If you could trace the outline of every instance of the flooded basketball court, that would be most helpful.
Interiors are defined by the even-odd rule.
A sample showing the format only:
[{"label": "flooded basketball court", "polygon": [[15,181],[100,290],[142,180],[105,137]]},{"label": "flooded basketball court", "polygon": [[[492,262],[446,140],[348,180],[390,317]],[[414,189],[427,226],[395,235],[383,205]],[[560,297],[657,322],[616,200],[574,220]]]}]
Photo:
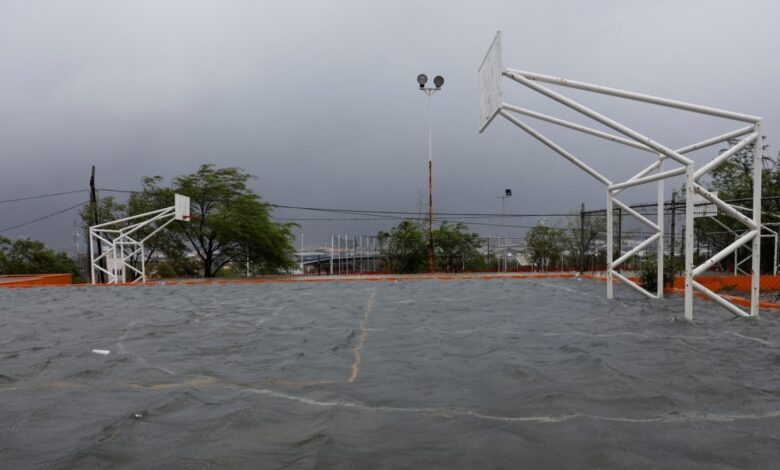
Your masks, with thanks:
[{"label": "flooded basketball court", "polygon": [[130,468],[213,467],[248,468],[308,467],[371,468],[665,467],[764,468],[775,466],[780,455],[780,325],[775,311],[764,311],[759,319],[736,319],[712,303],[696,300],[694,324],[682,321],[682,297],[650,301],[618,286],[616,300],[606,300],[602,282],[577,279],[507,279],[134,286],[128,287],[6,289],[0,293],[0,459],[7,468],[122,466]]}]

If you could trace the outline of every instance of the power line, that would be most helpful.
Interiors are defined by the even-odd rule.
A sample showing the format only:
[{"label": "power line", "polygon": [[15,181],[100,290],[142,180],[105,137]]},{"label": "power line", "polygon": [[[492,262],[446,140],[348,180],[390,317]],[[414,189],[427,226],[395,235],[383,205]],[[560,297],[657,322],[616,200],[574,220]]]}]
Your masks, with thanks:
[{"label": "power line", "polygon": [[[275,221],[335,221],[358,221],[377,222],[381,222],[387,219],[381,218],[368,218],[362,217],[364,218],[274,218]],[[394,217],[393,220],[397,220],[402,219],[402,217]]]},{"label": "power line", "polygon": [[0,205],[1,204],[24,201],[51,197],[72,194],[87,191],[83,189],[78,189],[80,190],[75,190],[56,193],[40,195],[24,197],[12,199],[4,200],[0,201]]},{"label": "power line", "polygon": [[58,211],[29,221],[24,223],[2,229],[0,229],[0,233],[1,233],[16,229],[38,222],[55,216],[69,211],[74,209],[80,207],[89,202],[90,201],[86,201]]},{"label": "power line", "polygon": [[101,188],[97,188],[97,191],[111,192],[118,193],[128,193],[130,194],[135,193],[139,193],[142,191],[136,190],[127,190],[115,189]]},{"label": "power line", "polygon": [[[267,206],[280,209],[286,209],[354,215],[362,215],[374,217],[378,219],[389,219],[394,220],[406,218],[411,219],[419,218],[419,211],[394,211],[359,209],[323,208],[319,207],[298,206],[270,203],[266,203]],[[537,217],[580,217],[580,212],[560,213],[479,213],[438,212],[434,215],[441,217],[480,218],[491,218],[508,217],[512,218]],[[138,193],[138,191],[120,189],[98,188],[98,191],[121,193]],[[314,219],[292,218],[288,217],[275,220],[332,220],[330,219]],[[653,206],[652,204],[632,206],[633,207],[648,207]],[[603,212],[604,209],[585,212],[587,215],[591,212]],[[339,219],[347,221],[364,219]]]},{"label": "power line", "polygon": [[[274,221],[296,221],[335,222],[346,221],[369,222],[383,222],[389,219],[394,221],[401,220],[408,220],[418,222],[422,221],[427,222],[429,218],[421,217],[393,217],[387,216],[387,218],[379,219],[355,218],[314,218],[304,219],[282,218],[275,218]],[[506,224],[500,224],[480,222],[473,222],[464,220],[439,218],[434,217],[434,222],[439,222],[462,223],[468,226],[477,226],[500,227],[513,228],[530,229],[535,226]]]},{"label": "power line", "polygon": [[[323,208],[282,205],[269,203],[268,205],[275,208],[326,212],[352,214],[374,214],[399,215],[406,215],[419,216],[419,212],[403,211],[362,210],[358,209],[345,209]],[[579,217],[579,213],[555,214],[557,213],[525,214],[475,213],[461,213],[437,212],[436,215],[441,216],[466,217],[575,217]]]}]

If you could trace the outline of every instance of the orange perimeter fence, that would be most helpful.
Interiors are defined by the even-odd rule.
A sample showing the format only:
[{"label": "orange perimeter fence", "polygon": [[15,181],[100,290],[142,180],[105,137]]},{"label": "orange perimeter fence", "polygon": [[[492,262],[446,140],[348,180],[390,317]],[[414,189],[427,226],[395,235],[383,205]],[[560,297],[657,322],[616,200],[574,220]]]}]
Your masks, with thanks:
[{"label": "orange perimeter fence", "polygon": [[72,285],[72,274],[32,274],[30,275],[0,275],[0,287],[28,287],[51,286],[55,286]]},{"label": "orange perimeter fence", "polygon": [[[534,273],[503,273],[427,274],[405,275],[382,274],[333,276],[270,276],[261,278],[239,279],[179,279],[150,281],[145,284],[128,284],[111,285],[116,287],[145,285],[150,286],[174,285],[235,284],[289,283],[312,282],[382,282],[428,280],[472,280],[562,278],[573,278],[579,276],[571,272],[550,273],[536,272]],[[714,291],[719,293],[734,303],[745,306],[750,306],[749,294],[751,283],[750,276],[699,276],[696,280]],[[72,284],[72,276],[68,274],[42,274],[40,275],[22,275],[0,276],[0,287],[18,288],[56,286],[95,287],[89,284]],[[762,275],[761,280],[762,286],[780,286],[780,275]],[[760,308],[780,309],[780,304],[775,300],[776,295],[772,295],[770,299],[760,302]],[[666,289],[670,293],[680,293],[684,288],[684,277],[677,277],[673,289]],[[585,279],[605,281],[606,277],[602,274],[592,274],[584,273],[580,276]],[[778,294],[773,289],[772,294]],[[706,299],[703,295],[695,294]],[[96,285],[102,287],[107,285]]]}]

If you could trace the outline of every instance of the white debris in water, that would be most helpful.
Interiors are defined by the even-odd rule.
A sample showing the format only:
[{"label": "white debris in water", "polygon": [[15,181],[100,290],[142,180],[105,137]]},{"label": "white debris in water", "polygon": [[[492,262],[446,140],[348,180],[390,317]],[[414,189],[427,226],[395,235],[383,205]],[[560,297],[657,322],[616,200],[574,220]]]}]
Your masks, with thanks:
[{"label": "white debris in water", "polygon": [[110,354],[110,350],[98,349],[94,349],[90,352],[101,355],[106,355]]}]

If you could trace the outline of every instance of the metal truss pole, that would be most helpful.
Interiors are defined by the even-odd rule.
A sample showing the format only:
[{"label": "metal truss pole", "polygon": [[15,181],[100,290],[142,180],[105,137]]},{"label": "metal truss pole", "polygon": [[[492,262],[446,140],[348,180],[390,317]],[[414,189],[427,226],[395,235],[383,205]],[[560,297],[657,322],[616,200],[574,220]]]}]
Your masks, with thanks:
[{"label": "metal truss pole", "polygon": [[[664,191],[664,179],[658,180],[657,195],[657,221],[659,237],[657,244],[657,253],[656,257],[657,267],[657,287],[656,294],[659,299],[663,298],[664,286],[664,210],[665,206]],[[662,155],[659,155],[658,170],[659,175],[664,172],[664,160]]]},{"label": "metal truss pole", "polygon": [[693,261],[693,249],[694,203],[693,199],[694,193],[694,168],[692,164],[686,166],[685,204],[686,204],[685,217],[685,233],[684,237],[685,255],[685,283],[684,314],[685,318],[690,321],[693,317]]},{"label": "metal truss pole", "polygon": [[95,238],[93,233],[91,229],[89,230],[89,234],[90,252],[89,250],[90,258],[90,279],[92,284],[95,284],[97,281],[95,269],[94,258],[94,246]]},{"label": "metal truss pole", "polygon": [[141,271],[142,272],[141,277],[141,282],[144,283],[146,282],[145,267],[145,255],[144,246],[143,242],[141,242],[140,247],[140,253]]},{"label": "metal truss pole", "polygon": [[753,145],[753,221],[756,227],[757,233],[752,242],[752,268],[751,291],[751,302],[750,315],[756,318],[759,314],[760,286],[760,276],[761,222],[762,206],[761,202],[762,184],[762,171],[763,167],[762,156],[763,151],[762,140],[762,126],[760,120],[755,126],[755,131],[757,135]]},{"label": "metal truss pole", "polygon": [[607,299],[613,299],[613,250],[613,201],[612,191],[607,188],[607,205],[606,209],[607,243],[606,251],[607,263]]}]

